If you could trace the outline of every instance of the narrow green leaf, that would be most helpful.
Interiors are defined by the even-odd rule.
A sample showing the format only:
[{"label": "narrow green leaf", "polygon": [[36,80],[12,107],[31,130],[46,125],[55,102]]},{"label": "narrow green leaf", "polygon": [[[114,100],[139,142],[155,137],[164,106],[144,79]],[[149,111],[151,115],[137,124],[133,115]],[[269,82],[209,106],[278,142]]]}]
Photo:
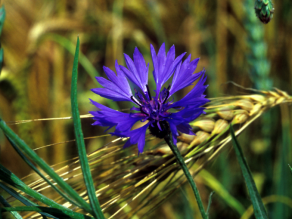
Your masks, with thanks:
[{"label": "narrow green leaf", "polygon": [[[9,203],[0,195],[0,204],[1,202],[3,206],[6,207],[11,207]],[[17,212],[15,211],[11,211],[11,214],[17,219],[22,219],[21,215]],[[0,215],[1,213],[2,212],[3,212],[1,209]]]},{"label": "narrow green leaf", "polygon": [[225,188],[217,179],[216,177],[215,177],[207,171],[203,169],[199,172],[199,176],[204,180],[204,184],[208,186],[212,190],[226,202],[226,204],[237,211],[239,215],[242,215],[245,211],[245,209],[241,203],[232,196],[230,194]]},{"label": "narrow green leaf", "polygon": [[60,177],[57,173],[53,171],[53,169],[36,154],[29,146],[10,129],[0,117],[0,127],[3,131],[6,136],[10,138],[21,151],[34,162],[48,175],[59,185],[64,192],[65,192],[81,206],[86,212],[91,213],[92,213],[90,206],[83,198],[79,196],[79,194]]},{"label": "narrow green leaf", "polygon": [[9,194],[24,204],[24,205],[29,206],[38,205],[34,203],[20,194],[16,192],[16,191],[11,188],[10,188],[4,184],[0,181],[0,187]]},{"label": "narrow green leaf", "polygon": [[204,208],[199,192],[195,183],[193,177],[190,173],[188,168],[184,160],[184,159],[180,153],[177,146],[173,143],[171,134],[168,134],[164,139],[172,151],[175,157],[178,164],[179,164],[183,171],[192,189],[196,199],[201,215],[203,219],[208,219],[208,217],[204,209]]},{"label": "narrow green leaf", "polygon": [[209,196],[208,204],[206,212],[206,213],[209,217],[209,212],[211,205],[212,201],[212,197],[215,193],[216,192],[212,191]]},{"label": "narrow green leaf", "polygon": [[13,140],[12,140],[7,136],[6,136],[8,140],[15,150],[19,155],[34,171],[41,177],[55,190],[66,200],[72,204],[81,208],[82,207],[69,198],[60,190],[48,179],[38,170],[30,160],[28,160],[26,156],[18,149]]},{"label": "narrow green leaf", "polygon": [[58,209],[48,207],[34,206],[23,206],[19,207],[6,207],[1,209],[2,212],[19,211],[27,211],[44,212],[54,215],[59,218],[66,219],[92,219],[92,217],[91,217],[74,212],[64,212]]},{"label": "narrow green leaf", "polygon": [[91,207],[93,211],[93,216],[100,219],[105,218],[100,207],[97,197],[96,197],[94,185],[89,165],[85,145],[83,135],[78,107],[77,96],[77,88],[78,68],[79,44],[79,38],[78,36],[74,60],[72,73],[71,92],[71,101],[72,115],[74,124],[74,128],[76,140],[76,144],[77,144],[81,167],[88,195],[90,202]]},{"label": "narrow green leaf", "polygon": [[53,208],[58,209],[63,212],[65,212],[68,214],[74,214],[75,212],[57,203],[43,195],[35,191],[28,186],[24,183],[15,175],[0,164],[0,180],[18,189],[23,192],[27,195]]},{"label": "narrow green leaf", "polygon": [[236,155],[242,171],[243,177],[244,175],[245,182],[247,186],[251,200],[253,205],[255,216],[258,219],[266,219],[268,218],[266,210],[260,196],[258,192],[249,167],[246,161],[240,146],[235,136],[234,131],[232,127],[232,125],[230,125],[230,134],[231,132],[233,146],[235,150]]},{"label": "narrow green leaf", "polygon": [[[29,206],[37,206],[37,204],[36,204],[30,200],[18,193],[16,191],[9,187],[4,184],[3,185],[0,181],[0,187],[4,190],[9,194],[24,204],[24,205]],[[44,219],[46,219],[45,215],[46,216],[47,216],[51,218],[55,218],[55,217],[49,214],[45,213],[39,213],[42,214]]]},{"label": "narrow green leaf", "polygon": [[[281,108],[281,123],[282,129],[281,133],[282,137],[282,142],[280,147],[278,147],[279,152],[278,154],[277,163],[275,171],[277,176],[275,182],[276,194],[275,192],[272,194],[279,196],[290,196],[291,192],[292,192],[291,187],[291,177],[287,177],[289,170],[287,168],[287,164],[290,160],[289,157],[292,152],[290,148],[291,142],[290,127],[289,110],[289,106],[281,105],[280,110]],[[277,202],[273,204],[271,211],[271,218],[291,218],[292,216],[290,208],[283,203]]]}]

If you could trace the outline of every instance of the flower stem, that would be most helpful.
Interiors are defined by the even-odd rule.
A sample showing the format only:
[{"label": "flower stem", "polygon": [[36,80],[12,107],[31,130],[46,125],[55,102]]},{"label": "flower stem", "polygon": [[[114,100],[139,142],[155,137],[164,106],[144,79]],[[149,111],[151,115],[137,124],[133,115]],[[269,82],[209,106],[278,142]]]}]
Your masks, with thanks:
[{"label": "flower stem", "polygon": [[204,209],[200,195],[196,185],[191,174],[190,173],[186,164],[177,147],[173,142],[171,134],[169,134],[164,138],[167,143],[171,149],[176,158],[177,161],[181,167],[186,177],[192,188],[197,201],[197,203],[203,219],[208,219],[208,217]]}]

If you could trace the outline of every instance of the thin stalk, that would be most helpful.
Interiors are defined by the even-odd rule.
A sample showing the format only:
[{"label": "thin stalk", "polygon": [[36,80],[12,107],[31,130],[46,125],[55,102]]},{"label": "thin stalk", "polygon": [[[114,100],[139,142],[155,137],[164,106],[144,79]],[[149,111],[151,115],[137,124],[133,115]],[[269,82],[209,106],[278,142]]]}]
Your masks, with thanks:
[{"label": "thin stalk", "polygon": [[92,213],[92,210],[90,206],[79,194],[60,177],[57,173],[53,171],[51,167],[36,154],[30,147],[11,130],[1,118],[0,119],[0,127],[6,136],[12,140],[19,148],[23,153],[33,161],[49,176],[60,186],[63,191],[67,194],[76,202],[88,213]]},{"label": "thin stalk", "polygon": [[[21,206],[17,207],[5,207],[1,208],[1,212],[6,212],[25,211],[33,211],[41,213],[43,212],[55,215],[59,218],[66,219],[93,219],[92,217],[84,215],[79,213],[73,212],[67,211],[69,212],[63,212],[58,209],[53,208],[49,207],[35,206]],[[68,214],[65,214],[66,213]]]},{"label": "thin stalk", "polygon": [[80,163],[87,191],[88,196],[93,213],[94,218],[99,219],[105,219],[101,209],[99,202],[95,193],[95,189],[91,173],[87,156],[85,144],[81,124],[80,117],[77,100],[77,87],[78,69],[78,65],[79,47],[80,43],[79,42],[79,36],[77,39],[76,51],[75,51],[73,67],[72,73],[71,92],[71,103],[72,115],[74,123],[74,128],[79,157],[80,159]]},{"label": "thin stalk", "polygon": [[175,156],[178,163],[182,169],[187,179],[190,184],[191,188],[192,188],[197,201],[197,203],[203,219],[208,219],[208,217],[204,209],[200,195],[196,185],[190,173],[186,164],[177,147],[173,142],[172,140],[172,136],[169,134],[164,138],[167,143]]}]

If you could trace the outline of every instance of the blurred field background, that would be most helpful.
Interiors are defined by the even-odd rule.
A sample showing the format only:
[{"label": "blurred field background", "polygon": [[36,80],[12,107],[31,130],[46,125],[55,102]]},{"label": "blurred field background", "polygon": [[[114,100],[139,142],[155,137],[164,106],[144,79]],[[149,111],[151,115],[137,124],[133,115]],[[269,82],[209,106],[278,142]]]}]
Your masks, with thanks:
[{"label": "blurred field background", "polygon": [[[94,94],[89,90],[98,86],[93,76],[105,75],[101,69],[104,65],[113,69],[115,60],[124,65],[123,52],[131,56],[136,46],[141,50],[147,62],[151,62],[149,47],[152,43],[156,49],[165,41],[168,49],[173,43],[176,47],[176,55],[185,52],[192,53],[192,58],[201,57],[197,70],[207,69],[209,87],[207,91],[207,97],[217,97],[243,94],[245,91],[227,82],[232,81],[244,87],[270,91],[274,86],[292,95],[292,3],[288,0],[274,1],[275,13],[270,23],[264,25],[255,17],[253,0],[219,0],[213,1],[179,0],[167,1],[151,0],[81,0],[41,0],[2,0],[6,10],[6,18],[1,38],[1,45],[4,50],[4,65],[0,77],[0,116],[7,122],[31,119],[66,117],[71,115],[70,102],[70,86],[73,57],[77,36],[81,39],[81,50],[79,74],[79,106],[81,114],[85,114],[94,109],[87,98],[95,100],[112,107],[128,108],[128,104],[108,102]],[[261,195],[269,201],[268,207],[270,218],[292,218],[292,210],[292,176],[286,164],[292,164],[291,143],[291,107],[283,105],[272,109],[244,131],[239,140],[251,169]],[[51,121],[39,121],[14,125],[10,126],[33,148],[74,139],[72,120],[53,120]],[[251,205],[239,167],[231,147],[227,147],[206,169],[210,173],[220,182],[221,188],[225,188],[245,209]],[[200,218],[190,187],[186,185],[148,217],[155,218]],[[18,157],[0,131],[0,143],[1,147],[0,162],[19,177],[23,177],[30,173],[30,168]],[[37,153],[51,165],[71,158],[77,154],[75,144],[65,143],[39,149]],[[214,194],[209,218],[240,218],[238,212],[228,207],[225,199]],[[82,124],[85,137],[101,135],[104,129],[91,126],[92,119],[83,119]],[[205,205],[212,189],[198,176],[196,180]],[[93,151],[113,138],[104,138],[86,141],[89,151]],[[179,94],[183,97],[187,89]],[[288,201],[280,196],[290,197]]]}]

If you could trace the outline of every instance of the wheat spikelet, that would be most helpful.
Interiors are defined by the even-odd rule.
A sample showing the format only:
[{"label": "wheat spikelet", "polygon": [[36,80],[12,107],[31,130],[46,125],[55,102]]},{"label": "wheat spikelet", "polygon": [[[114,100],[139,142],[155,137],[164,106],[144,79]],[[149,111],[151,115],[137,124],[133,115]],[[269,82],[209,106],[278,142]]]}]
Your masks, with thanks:
[{"label": "wheat spikelet", "polygon": [[[186,181],[171,152],[167,145],[161,140],[155,139],[149,134],[146,139],[148,147],[151,143],[151,151],[146,149],[144,153],[138,156],[134,146],[127,149],[122,149],[123,144],[126,139],[119,138],[88,155],[89,162],[96,187],[96,192],[104,212],[108,218],[130,218],[137,213],[141,218],[155,208],[161,203]],[[210,161],[230,142],[231,138],[229,135],[229,124],[234,127],[237,136],[250,124],[264,112],[268,109],[280,104],[292,102],[292,98],[285,92],[275,89],[275,91],[259,91],[255,94],[217,98],[211,99],[211,101],[206,107],[206,114],[201,116],[191,124],[197,136],[192,136],[184,134],[179,135],[178,146],[194,176]],[[69,161],[54,166],[54,169],[77,191],[87,200],[86,192],[79,163],[78,158],[74,158]],[[41,179],[36,179],[34,174],[25,179],[29,186],[38,191],[44,191],[48,190],[55,201],[64,205],[78,212],[82,212],[82,210],[65,201],[51,190],[50,186]],[[23,218],[30,218],[39,217],[39,214],[30,213],[26,213]]]}]

